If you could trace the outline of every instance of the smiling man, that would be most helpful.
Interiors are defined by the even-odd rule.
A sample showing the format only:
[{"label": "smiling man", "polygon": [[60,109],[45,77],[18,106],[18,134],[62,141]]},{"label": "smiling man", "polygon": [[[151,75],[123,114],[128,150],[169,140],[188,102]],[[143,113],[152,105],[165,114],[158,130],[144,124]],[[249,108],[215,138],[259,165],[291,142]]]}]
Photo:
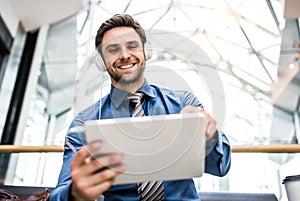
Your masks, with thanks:
[{"label": "smiling man", "polygon": [[[104,155],[96,160],[91,157],[91,153],[101,151],[101,142],[97,142],[90,144],[86,144],[84,133],[76,130],[76,127],[83,126],[85,122],[89,120],[119,118],[123,117],[138,116],[162,115],[195,112],[202,112],[206,114],[209,121],[206,130],[206,145],[212,145],[212,149],[207,154],[205,160],[205,172],[211,174],[218,176],[224,176],[229,171],[231,162],[230,145],[225,135],[216,129],[216,121],[207,113],[203,109],[202,105],[194,95],[189,92],[183,91],[175,91],[155,85],[150,85],[144,77],[144,73],[146,62],[144,47],[147,41],[143,27],[130,16],[126,14],[117,14],[103,23],[98,30],[96,38],[96,48],[103,59],[111,79],[111,91],[103,98],[77,115],[71,124],[66,139],[64,154],[64,160],[57,186],[52,192],[50,198],[51,201],[65,201],[69,200],[82,201],[86,201],[95,200],[104,196],[104,200],[200,200],[197,194],[192,178],[172,181],[154,181],[121,185],[112,185],[118,175],[126,170],[121,154],[114,154]],[[135,97],[136,105],[132,105],[129,97]],[[139,113],[136,112],[137,105],[139,105]]]},{"label": "smiling man", "polygon": [[119,89],[133,93],[137,91],[143,84],[145,79],[143,74],[145,69],[145,57],[143,49],[143,43],[141,39],[137,33],[133,28],[129,27],[116,27],[109,30],[103,35],[102,44],[99,48],[101,48],[102,54],[109,74],[111,78],[111,82],[113,86],[118,87]]}]

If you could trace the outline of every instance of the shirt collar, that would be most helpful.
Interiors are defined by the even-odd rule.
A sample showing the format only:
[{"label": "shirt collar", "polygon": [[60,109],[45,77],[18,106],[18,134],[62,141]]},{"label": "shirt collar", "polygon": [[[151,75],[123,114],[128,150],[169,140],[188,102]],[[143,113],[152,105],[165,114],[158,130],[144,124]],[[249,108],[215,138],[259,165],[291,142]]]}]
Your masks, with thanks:
[{"label": "shirt collar", "polygon": [[[115,86],[111,86],[110,93],[109,95],[112,103],[114,104],[116,108],[118,108],[126,98],[129,94],[128,92],[124,91],[114,87]],[[140,90],[137,91],[144,93],[145,95],[153,98],[156,97],[154,93],[152,88],[151,87],[148,83],[146,79],[143,85]]]}]

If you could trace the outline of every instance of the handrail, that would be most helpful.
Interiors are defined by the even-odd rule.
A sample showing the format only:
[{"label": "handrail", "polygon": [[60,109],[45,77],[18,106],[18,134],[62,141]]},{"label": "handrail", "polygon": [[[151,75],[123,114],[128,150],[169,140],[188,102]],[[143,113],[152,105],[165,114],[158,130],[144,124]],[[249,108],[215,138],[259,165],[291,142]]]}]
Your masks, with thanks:
[{"label": "handrail", "polygon": [[270,145],[242,145],[232,146],[232,152],[239,153],[300,153],[300,144],[272,144]]},{"label": "handrail", "polygon": [[0,153],[18,153],[41,152],[63,152],[64,149],[63,146],[57,146],[53,145],[45,146],[30,146],[12,145],[0,145]]},{"label": "handrail", "polygon": [[[231,147],[233,153],[300,153],[300,144],[274,144],[270,145],[236,145]],[[64,150],[63,146],[50,145],[44,146],[31,146],[11,145],[0,145],[0,153],[28,153],[49,152],[63,152]]]}]

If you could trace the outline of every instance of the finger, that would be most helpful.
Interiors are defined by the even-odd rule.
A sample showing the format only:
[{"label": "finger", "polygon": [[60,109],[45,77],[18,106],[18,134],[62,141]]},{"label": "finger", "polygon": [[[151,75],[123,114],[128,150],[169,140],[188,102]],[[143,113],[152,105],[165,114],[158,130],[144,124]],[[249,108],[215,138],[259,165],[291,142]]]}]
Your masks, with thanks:
[{"label": "finger", "polygon": [[216,126],[216,121],[214,119],[210,118],[207,128],[206,133],[206,138],[208,139],[212,139],[210,138],[214,137],[215,132],[217,131]]},{"label": "finger", "polygon": [[72,185],[72,194],[74,197],[75,198],[81,198],[81,200],[98,200],[98,199],[103,192],[107,191],[113,183],[116,180],[114,179],[108,180],[101,182],[100,182],[96,185],[91,185],[89,178],[85,178],[87,179],[84,179],[79,182],[73,182]]},{"label": "finger", "polygon": [[90,196],[91,200],[97,200],[103,192],[107,191],[111,186],[114,183],[115,179],[110,179],[112,180],[108,180],[104,182],[102,182],[97,185],[91,186],[88,190],[89,198]]},{"label": "finger", "polygon": [[199,112],[202,112],[205,116],[206,120],[207,118],[207,123],[205,129],[205,133],[206,139],[211,139],[213,136],[216,130],[215,127],[216,129],[216,122],[210,115],[210,114],[205,111],[204,110],[203,108],[199,108]]},{"label": "finger", "polygon": [[203,112],[204,111],[203,108],[199,107],[191,106],[192,105],[189,105],[185,106],[185,107],[181,109],[180,113],[182,114],[184,113],[188,113]]},{"label": "finger", "polygon": [[71,168],[74,167],[80,166],[84,164],[87,157],[89,157],[91,152],[95,152],[95,151],[100,149],[101,147],[101,143],[100,141],[96,141],[92,143],[91,143],[85,147],[81,148],[76,154],[74,158],[71,163]]},{"label": "finger", "polygon": [[107,169],[89,176],[87,177],[81,177],[81,179],[76,181],[76,185],[74,181],[72,187],[73,188],[78,192],[82,192],[80,193],[81,197],[83,197],[82,195],[90,200],[93,200],[98,198],[103,192],[107,191],[114,182],[117,175],[124,171],[125,170],[125,166],[124,165],[120,165],[114,169]]},{"label": "finger", "polygon": [[202,107],[196,107],[198,108],[198,112],[205,112],[206,113]]},{"label": "finger", "polygon": [[85,161],[85,164],[80,166],[78,169],[73,170],[73,172],[72,172],[74,176],[88,176],[94,174],[94,173],[110,167],[113,167],[119,164],[122,164],[123,158],[124,157],[120,154],[113,154],[115,153],[111,154],[103,155],[102,156],[96,159],[91,157],[87,157]]},{"label": "finger", "polygon": [[95,156],[95,159],[94,157],[92,162],[91,160],[91,165],[92,165],[97,168],[97,170],[105,168],[110,168],[116,166],[118,164],[122,164],[123,162],[123,155],[119,153],[113,153],[109,154],[102,155],[99,157]]},{"label": "finger", "polygon": [[210,124],[208,131],[211,136],[213,136],[215,133],[217,129],[216,128],[216,124],[217,124],[215,119],[212,119],[211,117]]},{"label": "finger", "polygon": [[94,186],[112,179],[114,180],[116,176],[120,174],[125,171],[126,168],[125,165],[119,165],[112,168],[110,168],[102,169],[102,170],[95,173],[89,177],[89,182],[88,180],[89,185]]},{"label": "finger", "polygon": [[[74,188],[76,188],[78,192],[84,191],[85,193],[84,194],[89,196],[89,193],[86,192],[86,190],[102,182],[113,179],[119,174],[125,170],[125,165],[121,164],[119,160],[120,157],[111,157],[113,162],[112,163],[116,164],[118,163],[120,165],[116,165],[112,168],[103,168],[99,169],[99,162],[94,160],[89,163],[87,163],[84,165],[77,167],[73,169],[71,175],[74,186]],[[119,159],[117,160],[113,159],[115,158]]]},{"label": "finger", "polygon": [[88,144],[87,144],[86,148],[87,150],[91,155],[99,151],[102,146],[102,142],[100,140],[96,140],[92,142]]}]

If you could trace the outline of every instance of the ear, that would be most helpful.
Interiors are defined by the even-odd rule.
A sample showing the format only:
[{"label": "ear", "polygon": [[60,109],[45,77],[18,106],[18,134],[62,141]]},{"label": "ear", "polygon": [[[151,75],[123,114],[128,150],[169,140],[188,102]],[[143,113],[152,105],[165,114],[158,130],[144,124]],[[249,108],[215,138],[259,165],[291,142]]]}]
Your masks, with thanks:
[{"label": "ear", "polygon": [[152,57],[152,50],[151,46],[149,42],[146,42],[144,45],[144,53],[146,61],[151,59]]}]

